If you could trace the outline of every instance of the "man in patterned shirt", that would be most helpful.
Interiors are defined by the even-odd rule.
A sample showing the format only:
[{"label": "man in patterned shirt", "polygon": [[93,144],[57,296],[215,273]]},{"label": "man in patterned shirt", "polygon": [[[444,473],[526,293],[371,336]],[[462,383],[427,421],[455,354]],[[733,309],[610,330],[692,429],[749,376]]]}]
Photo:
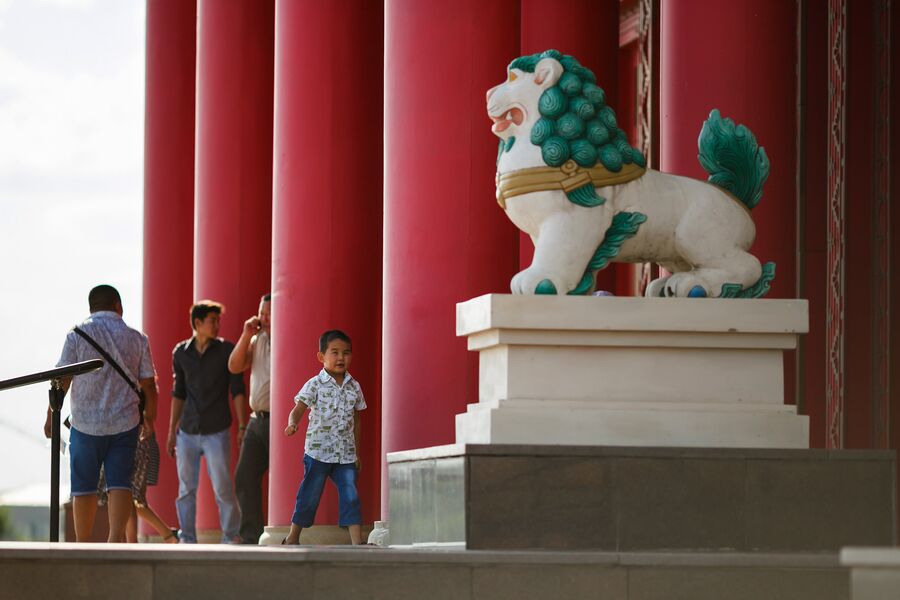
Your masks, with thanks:
[{"label": "man in patterned shirt", "polygon": [[296,405],[290,413],[285,435],[290,436],[296,432],[303,413],[309,408],[310,415],[305,444],[304,476],[299,488],[289,534],[281,543],[298,544],[302,528],[312,526],[326,479],[330,477],[336,486],[339,494],[339,525],[348,527],[352,545],[361,543],[361,525],[360,502],[356,487],[359,465],[357,450],[359,446],[359,412],[367,407],[359,384],[348,372],[352,356],[352,346],[350,338],[340,330],[329,330],[320,336],[318,358],[324,367],[320,373],[306,382],[295,398]]},{"label": "man in patterned shirt", "polygon": [[[71,420],[70,443],[71,487],[76,542],[89,542],[97,509],[97,492],[101,465],[105,466],[106,488],[108,492],[109,542],[124,542],[126,525],[132,509],[131,480],[139,432],[139,398],[127,381],[108,364],[98,371],[63,381],[64,388],[71,391]],[[122,318],[123,310],[119,292],[110,285],[99,285],[91,290],[88,297],[91,315],[78,326],[113,358],[131,379],[137,382],[145,396],[143,437],[148,438],[152,434],[157,404],[155,372],[146,335],[126,325]],[[73,330],[68,333],[57,367],[102,357],[97,350]],[[50,436],[50,411],[48,407],[45,435]]]}]

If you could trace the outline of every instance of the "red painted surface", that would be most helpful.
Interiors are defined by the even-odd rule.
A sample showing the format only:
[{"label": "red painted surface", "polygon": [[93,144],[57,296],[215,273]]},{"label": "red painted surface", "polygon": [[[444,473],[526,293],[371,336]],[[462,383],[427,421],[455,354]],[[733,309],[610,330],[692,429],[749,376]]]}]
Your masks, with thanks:
[{"label": "red painted surface", "polygon": [[[634,32],[628,31],[628,39],[635,38],[625,45],[620,47],[618,51],[618,101],[617,112],[619,125],[628,137],[630,143],[636,148],[640,148],[639,137],[638,110],[639,84],[639,67],[641,58],[639,34],[636,38]],[[631,296],[638,295],[638,283],[642,266],[638,264],[614,263],[604,271],[611,271],[616,274],[613,291],[619,296]],[[602,271],[598,276],[604,275]]]},{"label": "red painted surface", "polygon": [[844,448],[871,448],[872,406],[872,291],[873,261],[872,214],[875,189],[874,173],[873,112],[875,73],[873,68],[875,39],[872,4],[849,1],[847,5],[847,60],[846,157],[846,242],[845,291],[845,365]]},{"label": "red painted surface", "polygon": [[[466,404],[477,401],[477,355],[466,351],[466,340],[455,337],[455,303],[489,292],[508,292],[510,279],[517,269],[518,231],[495,203],[494,182],[497,141],[485,112],[485,91],[504,80],[504,66],[519,53],[518,0],[499,0],[487,3],[474,0],[450,1],[388,0],[385,17],[385,157],[383,391],[383,448],[387,452],[454,442],[454,415],[465,411]],[[387,517],[386,490],[382,488],[382,514]]]},{"label": "red painted surface", "polygon": [[[900,337],[900,277],[897,273],[900,262],[900,209],[895,201],[891,209],[891,265],[892,269],[891,286],[891,309],[890,340],[892,388],[889,421],[890,425],[891,449],[900,449],[900,375]],[[895,4],[891,10],[891,38],[893,54],[891,65],[891,159],[896,162],[900,157],[900,59],[896,58],[898,45],[900,45],[900,8]],[[892,200],[896,199],[900,190],[900,177],[893,174],[891,180]],[[900,497],[900,461],[898,461],[895,482]]]},{"label": "red painted surface", "polygon": [[[543,0],[521,0],[521,54],[532,54],[552,48],[575,57],[585,66],[593,71],[598,80],[598,84],[607,93],[607,103],[617,110],[618,106],[619,0],[561,0],[550,2]],[[520,232],[519,253],[519,268],[524,269],[531,265],[534,252],[534,246],[529,236]],[[597,273],[598,289],[613,291],[617,290],[616,275],[617,264]]]},{"label": "red painted surface", "polygon": [[[185,336],[186,308],[191,303],[193,278],[194,140],[194,110],[196,31],[196,2],[188,0],[154,0],[147,3],[146,24],[146,77],[144,178],[143,321],[143,329],[148,336],[155,365],[157,369],[160,400],[156,424],[158,441],[164,451],[170,413],[172,380],[171,353],[175,344]],[[162,451],[159,485],[147,488],[148,501],[164,521],[177,527],[175,505],[178,483],[175,461]],[[140,520],[142,533],[156,535],[155,531]]]},{"label": "red painted surface", "polygon": [[828,43],[827,5],[825,0],[810,0],[807,7],[806,38],[806,85],[805,104],[803,108],[804,130],[803,146],[805,189],[805,219],[802,223],[804,240],[803,256],[804,266],[803,297],[809,300],[810,331],[803,339],[804,346],[803,412],[810,416],[810,446],[818,448],[825,447],[826,433],[825,402],[825,390],[827,354],[825,328],[827,288],[827,239],[828,201],[826,176],[828,133],[827,129]]},{"label": "red painted surface", "polygon": [[[360,383],[369,406],[361,415],[361,471],[358,487],[362,501],[364,524],[378,519],[381,452],[380,384],[382,252],[382,99],[383,13],[381,4],[360,0],[336,3],[313,0],[289,0],[276,3],[276,89],[273,233],[273,321],[271,470],[269,505],[269,525],[289,525],[302,472],[305,420],[297,434],[289,439],[282,434],[297,390],[322,368],[316,357],[319,334],[328,329],[340,328],[353,338],[354,360],[350,370]],[[337,495],[329,484],[315,521],[320,524],[337,524]]]},{"label": "red painted surface", "polygon": [[[260,297],[270,290],[271,244],[273,64],[274,50],[274,0],[199,0],[198,5],[197,37],[196,198],[194,261],[194,295],[196,299],[209,298],[226,304],[220,335],[234,342],[239,336],[244,320],[257,313]],[[198,497],[197,530],[219,530],[218,512],[204,467]],[[182,326],[182,338],[191,335],[187,304],[175,317]],[[233,460],[237,458],[238,446],[233,443]]]},{"label": "red painted surface", "polygon": [[[661,8],[661,73],[660,78],[661,128],[661,170],[705,180],[706,175],[697,159],[697,137],[711,109],[718,108],[722,115],[750,127],[772,163],[762,202],[752,211],[757,227],[756,241],[751,250],[763,262],[777,262],[777,275],[768,298],[795,298],[795,186],[796,150],[795,42],[796,8],[794,3],[781,0],[696,0],[691,2],[663,2]],[[793,403],[795,373],[793,352],[785,357],[785,399]]]}]

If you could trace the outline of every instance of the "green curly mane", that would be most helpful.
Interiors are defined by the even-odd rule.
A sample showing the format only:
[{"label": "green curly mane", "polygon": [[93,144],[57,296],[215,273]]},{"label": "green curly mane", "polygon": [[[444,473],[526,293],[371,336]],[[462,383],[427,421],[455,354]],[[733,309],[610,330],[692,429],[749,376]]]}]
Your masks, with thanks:
[{"label": "green curly mane", "polygon": [[[626,134],[618,127],[615,112],[605,102],[605,93],[596,83],[596,76],[573,57],[551,49],[537,54],[522,56],[512,61],[508,68],[533,73],[539,61],[549,57],[559,61],[565,70],[556,85],[544,91],[539,100],[538,107],[541,117],[535,124],[531,132],[531,142],[541,148],[543,161],[549,166],[558,167],[571,159],[581,167],[590,168],[600,163],[610,172],[619,172],[624,164],[634,163],[642,167],[646,167],[646,159],[640,151],[629,144]],[[596,196],[593,186],[585,186],[569,193],[569,200],[583,206],[598,206],[605,200]]]}]

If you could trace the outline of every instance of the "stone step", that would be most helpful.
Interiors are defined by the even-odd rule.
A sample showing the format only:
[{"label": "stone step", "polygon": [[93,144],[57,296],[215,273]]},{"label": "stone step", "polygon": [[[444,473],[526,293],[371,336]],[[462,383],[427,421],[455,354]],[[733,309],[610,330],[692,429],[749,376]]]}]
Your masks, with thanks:
[{"label": "stone step", "polygon": [[659,448],[584,446],[508,445],[448,445],[388,454],[390,494],[390,540],[395,545],[458,542],[470,549],[545,549],[623,551],[693,551],[836,552],[845,545],[892,545],[896,543],[894,461],[893,451],[740,449],[734,448]]},{"label": "stone step", "polygon": [[475,551],[456,548],[420,549],[321,547],[172,546],[148,544],[110,546],[103,544],[0,543],[0,596],[5,600],[29,599],[124,598],[146,600],[182,598],[218,600],[258,598],[298,598],[314,600],[371,599],[485,600],[570,598],[608,600],[850,600],[848,571],[840,566],[837,553],[667,553],[516,551]]}]

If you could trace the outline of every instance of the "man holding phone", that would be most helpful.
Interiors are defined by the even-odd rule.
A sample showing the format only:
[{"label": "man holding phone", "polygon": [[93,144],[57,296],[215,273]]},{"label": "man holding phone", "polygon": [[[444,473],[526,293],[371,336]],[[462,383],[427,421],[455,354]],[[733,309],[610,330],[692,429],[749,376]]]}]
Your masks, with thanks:
[{"label": "man holding phone", "polygon": [[228,368],[231,373],[238,374],[250,369],[250,395],[249,402],[252,413],[246,428],[240,432],[243,438],[235,476],[236,493],[241,512],[240,536],[243,544],[257,544],[264,529],[262,505],[262,480],[269,463],[270,372],[270,334],[271,294],[266,294],[260,301],[258,315],[245,320],[242,333],[229,358]]}]

